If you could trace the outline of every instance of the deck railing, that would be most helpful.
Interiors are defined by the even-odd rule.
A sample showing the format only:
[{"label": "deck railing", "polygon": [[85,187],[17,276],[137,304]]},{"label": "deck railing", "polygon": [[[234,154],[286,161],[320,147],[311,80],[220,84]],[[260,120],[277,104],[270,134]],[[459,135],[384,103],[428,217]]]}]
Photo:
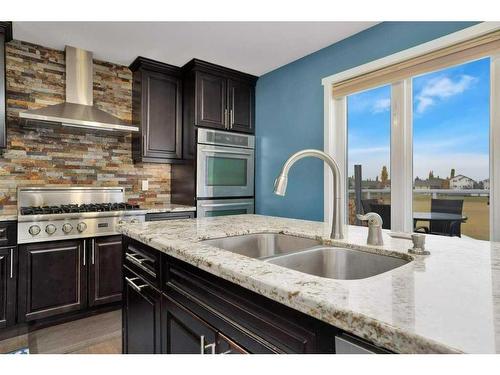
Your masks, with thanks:
[{"label": "deck railing", "polygon": [[[425,194],[432,195],[433,198],[437,198],[437,194],[446,195],[457,195],[480,196],[489,196],[489,189],[413,189],[413,192],[419,194]],[[366,193],[366,198],[370,199],[372,193],[385,193],[389,194],[391,191],[391,189],[368,189],[364,188],[360,190],[362,193]],[[354,194],[356,190],[352,189],[348,189],[348,194]]]}]

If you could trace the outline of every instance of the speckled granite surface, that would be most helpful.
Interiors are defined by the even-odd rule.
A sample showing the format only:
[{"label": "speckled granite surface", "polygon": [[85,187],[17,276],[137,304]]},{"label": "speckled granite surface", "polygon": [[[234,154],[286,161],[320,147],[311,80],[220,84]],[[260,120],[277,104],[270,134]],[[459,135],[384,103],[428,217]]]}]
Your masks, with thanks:
[{"label": "speckled granite surface", "polygon": [[17,219],[17,211],[15,210],[0,210],[0,221],[16,221]]},{"label": "speckled granite surface", "polygon": [[148,212],[146,213],[154,213],[173,212],[181,212],[192,211],[196,211],[196,207],[194,206],[190,206],[175,204],[167,204],[163,205],[158,205],[151,207],[147,207],[143,208]]},{"label": "speckled granite surface", "polygon": [[[332,280],[305,274],[215,248],[203,243],[203,239],[262,232],[283,233],[322,239],[329,245],[329,226],[322,223],[254,215],[241,215],[212,218],[195,219],[123,225],[120,229],[122,233],[209,272],[387,348],[400,353],[500,353],[500,243],[434,236],[427,236],[427,247],[431,252],[431,256],[417,257],[410,263],[394,270],[364,280]],[[385,246],[378,248],[364,246],[368,228],[349,226],[345,239],[334,244],[383,253],[406,254],[411,241],[392,238],[384,231]]]}]

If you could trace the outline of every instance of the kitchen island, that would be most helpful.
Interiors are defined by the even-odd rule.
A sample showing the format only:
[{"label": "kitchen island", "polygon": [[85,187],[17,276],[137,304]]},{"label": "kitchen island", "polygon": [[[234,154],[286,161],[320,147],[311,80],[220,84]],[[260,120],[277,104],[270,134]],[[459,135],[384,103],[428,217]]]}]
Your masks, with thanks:
[{"label": "kitchen island", "polygon": [[[203,272],[195,277],[207,276],[208,284],[220,279],[224,286],[221,291],[234,285],[240,293],[262,298],[270,301],[268,307],[279,309],[281,305],[288,310],[276,314],[290,315],[300,325],[303,316],[307,332],[322,332],[327,336],[343,333],[351,334],[381,348],[397,353],[500,353],[500,244],[463,238],[426,236],[426,248],[431,252],[429,256],[409,256],[407,251],[411,244],[409,240],[390,237],[388,231],[383,232],[384,246],[366,246],[367,227],[347,226],[344,240],[330,240],[330,226],[324,223],[255,215],[239,215],[222,217],[128,224],[122,225],[118,230],[125,236],[124,251],[143,245],[153,262],[160,263],[160,255],[166,256],[168,265],[154,281],[159,289],[170,283],[169,278],[176,277],[179,284],[171,289],[183,288],[182,282],[189,282],[188,278],[181,280],[177,267],[187,267],[189,273]],[[384,273],[359,280],[337,280],[310,275],[224,250],[204,243],[205,239],[242,235],[250,233],[280,233],[319,240],[323,244],[356,249],[361,251],[406,258],[411,262]],[[156,329],[169,319],[159,318],[161,307],[156,306],[153,315]],[[335,349],[327,342],[316,345],[326,352]],[[190,306],[182,306],[168,300],[184,313],[190,313]],[[127,329],[135,331],[152,328],[135,326]],[[159,346],[162,340],[170,340],[160,333],[157,338]],[[215,314],[214,306],[204,306]],[[293,332],[288,339],[301,335]],[[298,341],[307,342],[304,338],[299,337]],[[294,311],[301,315],[294,318]]]}]

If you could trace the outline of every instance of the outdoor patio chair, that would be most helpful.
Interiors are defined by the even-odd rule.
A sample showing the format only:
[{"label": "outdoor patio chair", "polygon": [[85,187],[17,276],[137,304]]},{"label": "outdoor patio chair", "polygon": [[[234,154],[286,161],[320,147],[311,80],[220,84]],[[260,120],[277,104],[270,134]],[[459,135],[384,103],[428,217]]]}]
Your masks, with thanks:
[{"label": "outdoor patio chair", "polygon": [[[423,226],[415,228],[415,232],[422,232],[430,234],[449,236],[456,236],[461,237],[461,226],[462,222],[459,220],[457,221],[430,221],[429,227]],[[463,199],[458,200],[446,199],[431,199],[431,213],[446,213],[462,215],[463,209]]]}]

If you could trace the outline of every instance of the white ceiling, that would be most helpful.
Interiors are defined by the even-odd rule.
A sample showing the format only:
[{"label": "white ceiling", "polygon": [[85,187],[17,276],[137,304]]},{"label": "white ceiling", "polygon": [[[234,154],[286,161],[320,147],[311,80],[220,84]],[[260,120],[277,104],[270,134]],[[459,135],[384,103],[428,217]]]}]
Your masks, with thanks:
[{"label": "white ceiling", "polygon": [[14,38],[48,47],[62,50],[66,44],[93,51],[95,58],[128,66],[138,55],[175,65],[181,66],[194,57],[259,76],[295,60],[373,26],[377,22],[14,22],[13,28]]}]

